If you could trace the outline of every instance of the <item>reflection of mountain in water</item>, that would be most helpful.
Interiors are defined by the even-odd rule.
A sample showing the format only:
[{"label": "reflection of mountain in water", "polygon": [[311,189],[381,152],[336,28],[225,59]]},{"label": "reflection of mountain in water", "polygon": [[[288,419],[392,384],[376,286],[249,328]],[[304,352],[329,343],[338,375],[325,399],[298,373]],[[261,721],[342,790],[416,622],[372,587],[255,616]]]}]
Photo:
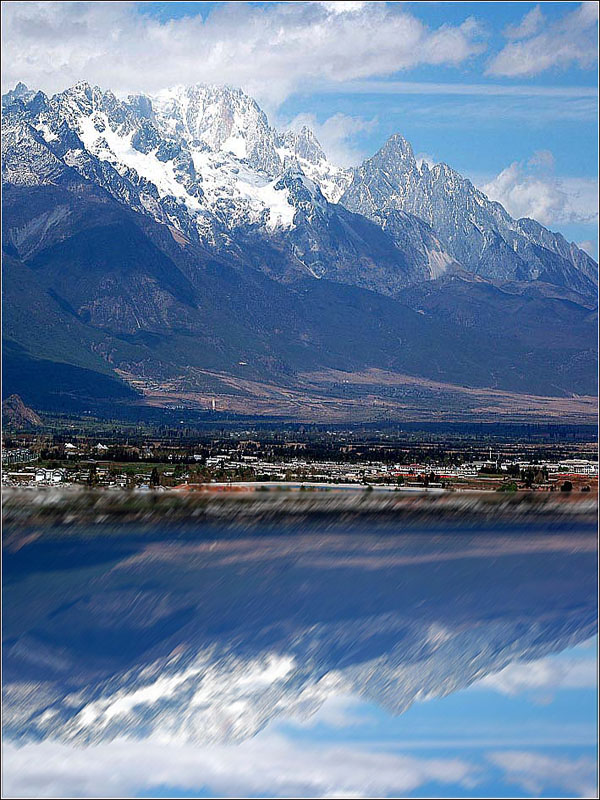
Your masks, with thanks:
[{"label": "reflection of mountain in water", "polygon": [[249,737],[278,715],[308,715],[333,691],[360,693],[399,714],[417,699],[448,694],[516,660],[529,660],[566,648],[594,634],[596,622],[595,541],[593,532],[443,535],[425,533],[397,536],[357,530],[346,534],[258,536],[210,541],[103,541],[81,538],[75,543],[33,544],[5,558],[4,675],[6,733],[12,737],[109,738],[122,733],[143,736],[156,729],[209,742]]}]

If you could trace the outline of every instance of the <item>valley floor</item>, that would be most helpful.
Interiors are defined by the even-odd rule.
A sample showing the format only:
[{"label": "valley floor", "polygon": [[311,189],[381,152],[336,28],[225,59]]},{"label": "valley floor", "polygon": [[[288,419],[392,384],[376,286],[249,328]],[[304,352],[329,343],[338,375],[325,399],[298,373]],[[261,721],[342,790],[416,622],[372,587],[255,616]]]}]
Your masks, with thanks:
[{"label": "valley floor", "polygon": [[372,422],[399,419],[403,421],[494,422],[501,418],[505,422],[555,422],[563,424],[594,424],[597,418],[598,398],[593,396],[542,396],[505,391],[500,389],[467,387],[376,369],[354,372],[327,369],[302,374],[287,386],[217,371],[199,370],[166,380],[145,378],[120,370],[118,374],[143,395],[145,404],[153,407],[224,411],[239,414],[280,417],[300,422],[335,423]]}]

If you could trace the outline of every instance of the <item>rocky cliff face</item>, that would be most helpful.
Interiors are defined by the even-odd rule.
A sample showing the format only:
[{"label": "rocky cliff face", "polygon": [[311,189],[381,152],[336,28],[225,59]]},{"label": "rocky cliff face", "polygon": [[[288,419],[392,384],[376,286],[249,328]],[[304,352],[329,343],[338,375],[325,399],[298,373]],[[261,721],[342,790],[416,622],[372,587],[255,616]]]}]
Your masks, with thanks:
[{"label": "rocky cliff face", "polygon": [[39,415],[32,409],[26,406],[18,395],[14,394],[2,402],[2,410],[3,424],[13,428],[37,427],[43,424]]}]

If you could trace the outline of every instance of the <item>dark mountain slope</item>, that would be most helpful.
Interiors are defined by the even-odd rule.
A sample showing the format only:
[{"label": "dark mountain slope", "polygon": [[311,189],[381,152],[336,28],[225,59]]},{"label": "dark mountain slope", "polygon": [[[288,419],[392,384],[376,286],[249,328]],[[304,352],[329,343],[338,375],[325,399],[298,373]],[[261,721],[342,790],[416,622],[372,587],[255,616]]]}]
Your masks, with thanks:
[{"label": "dark mountain slope", "polygon": [[[219,370],[229,374],[295,386],[297,372],[328,367],[352,371],[373,367],[470,386],[490,386],[541,394],[590,393],[594,387],[588,360],[580,355],[590,350],[593,325],[589,310],[575,304],[559,303],[560,315],[553,309],[557,302],[543,298],[532,301],[504,293],[484,282],[473,284],[480,297],[478,314],[490,317],[487,330],[467,325],[460,314],[425,310],[425,298],[406,293],[402,302],[349,285],[300,277],[286,285],[270,280],[264,272],[232,258],[228,263],[173,235],[167,227],[122,208],[112,200],[104,201],[80,185],[60,197],[64,212],[50,231],[38,219],[56,208],[55,189],[50,189],[45,213],[39,186],[27,220],[24,188],[5,197],[8,224],[4,230],[13,253],[20,241],[27,261],[6,255],[4,276],[5,308],[4,331],[8,347],[5,368],[6,393],[17,392],[37,407],[44,407],[44,394],[55,407],[57,385],[65,385],[64,394],[86,398],[92,395],[91,375],[100,382],[96,397],[135,399],[113,373],[116,367],[151,380],[185,376],[194,389],[194,370]],[[451,308],[469,307],[472,286],[446,278],[444,293]],[[19,210],[19,229],[29,233],[20,240],[10,222],[12,201]],[[511,306],[511,320],[496,308],[500,299]],[[557,319],[552,327],[547,326],[548,313]],[[67,367],[91,371],[69,373]],[[88,387],[77,396],[76,385]],[[557,384],[557,368],[564,380]]]},{"label": "dark mountain slope", "polygon": [[451,275],[406,290],[402,295],[402,300],[414,309],[443,323],[461,328],[472,337],[492,343],[497,351],[490,362],[491,373],[495,376],[497,365],[503,358],[513,359],[512,373],[524,380],[549,382],[548,394],[566,394],[570,392],[596,394],[597,390],[596,370],[597,358],[596,338],[597,332],[597,312],[569,299],[545,295],[529,283],[526,289],[517,286],[509,287],[514,293],[469,276]]}]

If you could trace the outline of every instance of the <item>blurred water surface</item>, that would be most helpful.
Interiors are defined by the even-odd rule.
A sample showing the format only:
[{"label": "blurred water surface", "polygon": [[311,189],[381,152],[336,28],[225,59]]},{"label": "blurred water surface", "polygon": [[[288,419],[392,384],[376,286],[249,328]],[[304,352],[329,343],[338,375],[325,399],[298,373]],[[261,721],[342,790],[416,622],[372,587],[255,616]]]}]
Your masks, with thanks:
[{"label": "blurred water surface", "polygon": [[112,529],[70,528],[67,534],[22,532],[22,545],[4,553],[3,586],[4,791],[11,796],[316,796],[570,796],[594,793],[597,591],[595,527],[585,522],[406,528],[353,521],[324,528],[319,520],[306,519],[291,526],[258,524],[239,530],[220,525]]}]

